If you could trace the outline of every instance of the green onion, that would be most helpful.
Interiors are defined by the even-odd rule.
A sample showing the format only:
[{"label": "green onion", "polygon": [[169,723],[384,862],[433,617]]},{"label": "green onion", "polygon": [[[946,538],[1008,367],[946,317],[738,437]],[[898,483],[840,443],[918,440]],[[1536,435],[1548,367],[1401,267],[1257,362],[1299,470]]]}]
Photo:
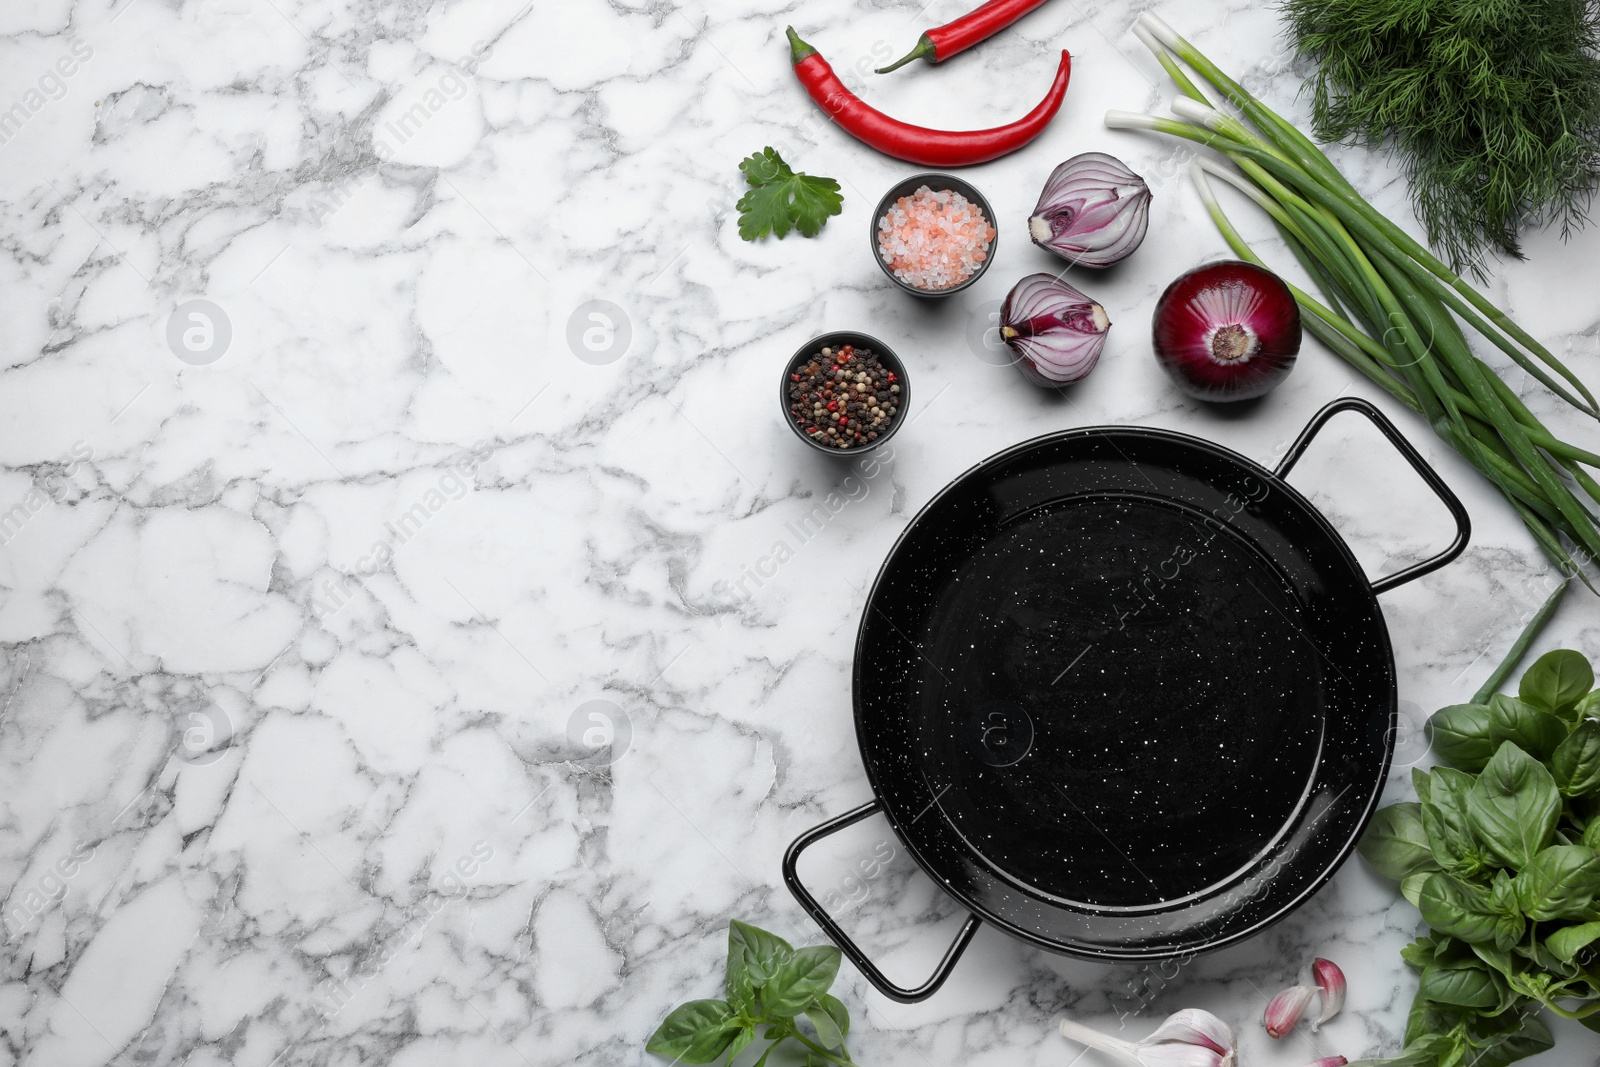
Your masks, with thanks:
[{"label": "green onion", "polygon": [[1542,605],[1530,618],[1502,660],[1468,703],[1485,704],[1491,698],[1520,663],[1532,643],[1544,628],[1564,597],[1571,583],[1564,579],[1554,590]]},{"label": "green onion", "polygon": [[[1207,158],[1190,169],[1197,189],[1226,242],[1240,258],[1267,267],[1223,212],[1209,179],[1225,180],[1267,214],[1290,250],[1319,289],[1322,299],[1290,284],[1308,332],[1430,423],[1436,433],[1495,485],[1547,555],[1569,576],[1591,584],[1577,561],[1600,557],[1600,526],[1585,499],[1600,504],[1600,484],[1582,466],[1600,469],[1600,454],[1563,441],[1542,424],[1504,381],[1470,350],[1467,330],[1496,347],[1562,400],[1583,413],[1600,418],[1600,406],[1588,388],[1551,352],[1363,198],[1310,139],[1247,92],[1159,19],[1146,13],[1134,25],[1134,35],[1149,48],[1183,94],[1172,102],[1173,118],[1114,111],[1105,116],[1111,128],[1147,130],[1207,145],[1232,161],[1234,168]],[[1243,114],[1243,120],[1213,108],[1200,85],[1208,84]],[[1192,80],[1179,61],[1200,76]]]}]

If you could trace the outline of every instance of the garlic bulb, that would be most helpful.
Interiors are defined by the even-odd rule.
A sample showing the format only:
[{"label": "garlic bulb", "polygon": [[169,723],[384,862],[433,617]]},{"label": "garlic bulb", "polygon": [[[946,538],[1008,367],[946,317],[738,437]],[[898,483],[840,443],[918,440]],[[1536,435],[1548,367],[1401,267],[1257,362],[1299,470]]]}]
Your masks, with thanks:
[{"label": "garlic bulb", "polygon": [[1157,1030],[1141,1041],[1133,1042],[1102,1033],[1068,1019],[1061,1019],[1060,1032],[1070,1039],[1109,1054],[1128,1067],[1236,1067],[1238,1058],[1234,1036],[1230,1026],[1214,1015],[1201,1009],[1184,1009],[1168,1017]]}]

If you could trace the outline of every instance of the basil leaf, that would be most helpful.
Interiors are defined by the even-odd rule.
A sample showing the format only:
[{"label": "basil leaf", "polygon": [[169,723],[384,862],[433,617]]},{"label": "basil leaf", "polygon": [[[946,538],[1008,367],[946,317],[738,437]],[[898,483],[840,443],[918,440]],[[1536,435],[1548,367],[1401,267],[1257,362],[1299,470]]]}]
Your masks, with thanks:
[{"label": "basil leaf", "polygon": [[1553,955],[1565,962],[1572,962],[1579,952],[1600,938],[1600,921],[1592,921],[1556,930],[1545,939],[1546,946]]},{"label": "basil leaf", "polygon": [[1414,766],[1411,770],[1411,780],[1419,801],[1425,803],[1430,800],[1431,782],[1429,772]]},{"label": "basil leaf", "polygon": [[850,1029],[850,1019],[848,1011],[844,1004],[837,998],[824,992],[818,999],[822,1008],[830,1017],[838,1028],[842,1036],[848,1036]]},{"label": "basil leaf", "polygon": [[1566,724],[1547,710],[1498,693],[1486,704],[1465,704],[1448,706],[1435,713],[1428,722],[1432,749],[1446,762],[1462,770],[1475,773],[1482,771],[1503,741],[1512,741],[1525,751],[1541,759],[1547,758],[1566,735]]},{"label": "basil leaf", "polygon": [[1513,877],[1506,870],[1496,870],[1490,886],[1490,906],[1500,912],[1505,913],[1520,910],[1519,902],[1515,894]]},{"label": "basil leaf", "polygon": [[832,1049],[841,1047],[843,1043],[843,1037],[838,1027],[829,1014],[815,1003],[805,1014],[816,1030],[819,1042],[825,1047]]},{"label": "basil leaf", "polygon": [[1408,1023],[1405,1047],[1399,1055],[1391,1058],[1358,1060],[1350,1063],[1348,1067],[1437,1067],[1458,1044],[1458,1040],[1448,1033],[1455,1023],[1441,1019],[1434,1019],[1441,1024],[1436,1028],[1423,1029],[1422,1018],[1440,1016],[1439,1009],[1418,997],[1413,1003],[1412,1016]]},{"label": "basil leaf", "polygon": [[1414,996],[1407,1018],[1407,1023],[1404,1035],[1404,1044],[1409,1047],[1420,1038],[1434,1031],[1432,1024],[1437,1021],[1437,1009],[1422,998]]},{"label": "basil leaf", "polygon": [[1567,715],[1569,719],[1580,720],[1587,717],[1600,717],[1600,691],[1592,691],[1581,699]]},{"label": "basil leaf", "polygon": [[1403,897],[1415,907],[1419,906],[1420,894],[1423,886],[1431,875],[1436,872],[1432,870],[1420,870],[1408,875],[1400,882],[1400,890]]},{"label": "basil leaf", "polygon": [[1555,650],[1542,656],[1524,673],[1519,686],[1519,695],[1522,700],[1553,713],[1570,709],[1594,687],[1594,675],[1591,666],[1583,654],[1570,650]]},{"label": "basil leaf", "polygon": [[1518,965],[1515,958],[1508,950],[1503,950],[1493,944],[1472,944],[1471,949],[1475,955],[1502,976],[1506,978],[1513,977],[1517,972]]},{"label": "basil leaf", "polygon": [[1517,699],[1497,694],[1491,698],[1489,722],[1491,735],[1496,745],[1507,740],[1513,741],[1526,752],[1540,760],[1547,760],[1567,735],[1570,727],[1554,714]]},{"label": "basil leaf", "polygon": [[1502,869],[1495,872],[1489,895],[1489,906],[1497,916],[1494,931],[1494,943],[1502,951],[1511,950],[1520,940],[1527,924],[1519,904],[1511,875]]},{"label": "basil leaf", "polygon": [[1481,1046],[1481,1051],[1469,1061],[1473,1067],[1503,1067],[1518,1060],[1530,1057],[1553,1047],[1554,1041],[1544,1023],[1535,1014],[1522,1017],[1519,1025],[1514,1031],[1496,1036]]},{"label": "basil leaf", "polygon": [[1485,1009],[1496,1007],[1500,1002],[1503,984],[1485,967],[1475,962],[1457,965],[1431,964],[1423,970],[1417,995],[1432,1002],[1462,1007]]},{"label": "basil leaf", "polygon": [[763,1002],[768,1014],[781,1017],[797,1015],[830,987],[836,976],[841,962],[841,952],[833,946],[810,946],[796,951],[779,965],[763,987]]},{"label": "basil leaf", "polygon": [[1508,951],[1520,942],[1526,929],[1526,920],[1520,913],[1510,912],[1501,912],[1496,919],[1494,929],[1494,945],[1503,951]]},{"label": "basil leaf", "polygon": [[740,1026],[727,1001],[706,999],[691,1001],[680,1006],[667,1016],[649,1040],[645,1051],[690,1064],[707,1064],[720,1057],[733,1041]]},{"label": "basil leaf", "polygon": [[1600,794],[1600,720],[1586,718],[1577,724],[1570,734],[1555,750],[1550,762],[1552,773],[1559,789],[1565,796],[1576,797]]},{"label": "basil leaf", "polygon": [[747,1025],[737,1032],[727,1050],[727,1058],[729,1065],[754,1039],[757,1031],[753,1025]]},{"label": "basil leaf", "polygon": [[1500,916],[1491,905],[1488,892],[1477,886],[1463,882],[1447,874],[1435,873],[1430,876],[1422,888],[1418,905],[1424,919],[1434,930],[1474,943],[1494,941]]},{"label": "basil leaf", "polygon": [[729,926],[725,981],[725,990],[727,998],[736,1014],[750,1016],[756,1013],[757,1007],[755,978],[751,975],[746,953],[744,935],[739,931],[739,927],[764,933],[732,919]]},{"label": "basil leaf", "polygon": [[1502,743],[1466,797],[1468,820],[1475,838],[1494,856],[1518,871],[1529,864],[1534,856],[1549,843],[1554,832],[1560,808],[1559,792],[1549,771],[1514,743]]},{"label": "basil leaf", "polygon": [[757,1001],[754,983],[741,956],[736,964],[731,957],[728,963],[725,982],[727,999],[737,1015],[752,1016],[757,1012]]},{"label": "basil leaf", "polygon": [[1430,800],[1421,805],[1421,818],[1430,849],[1437,863],[1456,873],[1471,876],[1483,865],[1469,823],[1467,812],[1467,797],[1475,779],[1463,771],[1440,767],[1431,774]]},{"label": "basil leaf", "polygon": [[1533,921],[1589,918],[1596,895],[1600,893],[1600,852],[1583,846],[1554,845],[1539,852],[1515,880],[1516,899],[1521,910]]},{"label": "basil leaf", "polygon": [[1600,815],[1589,822],[1582,836],[1580,843],[1587,847],[1600,849]]},{"label": "basil leaf", "polygon": [[1450,705],[1437,711],[1429,718],[1428,731],[1431,748],[1439,757],[1455,767],[1475,773],[1482,770],[1494,753],[1497,742],[1492,733],[1490,712],[1487,705],[1471,704]]},{"label": "basil leaf", "polygon": [[749,924],[733,919],[729,926],[728,974],[731,980],[736,966],[741,965],[755,988],[760,988],[783,961],[793,955],[794,949],[782,938]]},{"label": "basil leaf", "polygon": [[1357,851],[1379,872],[1392,879],[1400,880],[1417,870],[1437,868],[1420,815],[1420,805],[1412,802],[1391,805],[1378,811],[1359,842]]}]

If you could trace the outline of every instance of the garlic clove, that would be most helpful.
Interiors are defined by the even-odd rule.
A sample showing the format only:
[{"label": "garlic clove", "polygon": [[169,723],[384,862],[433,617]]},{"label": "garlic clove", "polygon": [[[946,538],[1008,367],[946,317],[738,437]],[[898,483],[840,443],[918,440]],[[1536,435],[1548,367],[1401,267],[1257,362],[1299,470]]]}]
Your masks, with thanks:
[{"label": "garlic clove", "polygon": [[1308,1067],[1347,1067],[1349,1062],[1346,1057],[1339,1055],[1318,1058],[1305,1066]]},{"label": "garlic clove", "polygon": [[1341,969],[1332,961],[1319,957],[1313,961],[1312,968],[1313,976],[1320,995],[1321,1005],[1319,1016],[1309,1025],[1313,1033],[1317,1032],[1321,1024],[1331,1019],[1342,1009],[1346,992],[1346,979]]},{"label": "garlic clove", "polygon": [[1300,1020],[1316,992],[1313,987],[1297,985],[1281,991],[1270,1001],[1263,1014],[1263,1023],[1268,1034],[1275,1039],[1283,1037],[1293,1030]]}]

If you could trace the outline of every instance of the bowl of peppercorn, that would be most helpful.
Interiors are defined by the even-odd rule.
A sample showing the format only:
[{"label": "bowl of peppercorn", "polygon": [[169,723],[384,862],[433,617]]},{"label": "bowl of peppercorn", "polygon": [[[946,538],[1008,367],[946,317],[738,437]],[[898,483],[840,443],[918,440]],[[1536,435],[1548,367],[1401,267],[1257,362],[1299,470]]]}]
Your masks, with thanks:
[{"label": "bowl of peppercorn", "polygon": [[789,428],[811,447],[830,454],[851,454],[878,447],[895,433],[903,420],[909,398],[909,387],[903,363],[881,342],[866,334],[849,331],[836,331],[811,339],[787,362],[780,385],[780,404]]}]

